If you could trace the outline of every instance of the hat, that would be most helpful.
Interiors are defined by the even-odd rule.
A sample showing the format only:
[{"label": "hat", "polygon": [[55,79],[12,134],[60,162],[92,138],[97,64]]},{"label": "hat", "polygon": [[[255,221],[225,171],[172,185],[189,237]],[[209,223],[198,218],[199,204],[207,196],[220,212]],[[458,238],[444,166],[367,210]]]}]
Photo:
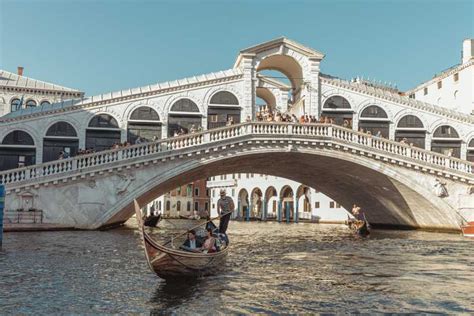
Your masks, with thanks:
[{"label": "hat", "polygon": [[221,189],[220,191],[220,195],[222,195],[226,194],[226,190],[225,189]]}]

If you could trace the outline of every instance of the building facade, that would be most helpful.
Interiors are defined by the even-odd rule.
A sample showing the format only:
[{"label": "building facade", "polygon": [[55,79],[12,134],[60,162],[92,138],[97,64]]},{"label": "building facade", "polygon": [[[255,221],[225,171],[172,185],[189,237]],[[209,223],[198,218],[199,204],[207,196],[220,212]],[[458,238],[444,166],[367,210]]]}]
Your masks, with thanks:
[{"label": "building facade", "polygon": [[211,204],[211,216],[217,216],[217,202],[220,197],[220,191],[225,190],[227,195],[233,199],[236,208],[233,217],[244,220],[272,220],[292,222],[304,221],[325,222],[337,222],[346,220],[349,213],[338,203],[317,190],[288,179],[268,175],[251,173],[239,173],[215,176],[206,181],[211,194],[210,200]]}]

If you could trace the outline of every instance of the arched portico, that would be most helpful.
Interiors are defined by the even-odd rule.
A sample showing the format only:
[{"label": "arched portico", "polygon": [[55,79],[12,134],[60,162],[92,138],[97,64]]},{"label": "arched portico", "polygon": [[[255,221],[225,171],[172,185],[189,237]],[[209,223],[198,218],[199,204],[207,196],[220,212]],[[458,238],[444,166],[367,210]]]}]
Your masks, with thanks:
[{"label": "arched portico", "polygon": [[250,213],[249,217],[252,219],[262,219],[263,217],[263,194],[260,188],[259,189],[258,187],[253,189],[251,193],[250,206]]},{"label": "arched portico", "polygon": [[241,189],[238,194],[237,209],[237,213],[236,217],[239,219],[243,219],[248,218],[249,214],[249,208],[250,204],[249,197],[248,193],[246,189]]}]

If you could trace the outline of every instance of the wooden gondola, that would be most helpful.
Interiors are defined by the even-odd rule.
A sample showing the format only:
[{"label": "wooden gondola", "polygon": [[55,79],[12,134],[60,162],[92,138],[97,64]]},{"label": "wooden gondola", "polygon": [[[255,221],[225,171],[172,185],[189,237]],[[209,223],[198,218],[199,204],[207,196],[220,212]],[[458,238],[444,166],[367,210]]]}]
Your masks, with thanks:
[{"label": "wooden gondola", "polygon": [[228,247],[214,253],[195,253],[167,247],[157,242],[145,231],[138,202],[134,201],[135,210],[137,219],[138,227],[143,240],[147,262],[151,270],[156,273],[159,277],[164,279],[183,278],[191,278],[213,274],[221,268],[227,256],[228,251]]},{"label": "wooden gondola", "polygon": [[160,222],[161,218],[161,214],[155,215],[151,215],[145,218],[144,222],[144,226],[151,227],[156,227],[159,222]]},{"label": "wooden gondola", "polygon": [[356,234],[363,237],[367,237],[370,233],[370,225],[366,219],[364,220],[355,220],[348,218],[347,222],[346,222],[350,229]]}]

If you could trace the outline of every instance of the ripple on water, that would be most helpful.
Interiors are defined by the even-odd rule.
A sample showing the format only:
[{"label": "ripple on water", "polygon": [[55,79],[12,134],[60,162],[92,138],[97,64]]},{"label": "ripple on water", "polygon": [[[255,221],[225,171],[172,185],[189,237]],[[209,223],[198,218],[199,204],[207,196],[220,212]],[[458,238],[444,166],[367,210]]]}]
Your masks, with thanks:
[{"label": "ripple on water", "polygon": [[305,313],[326,312],[382,312],[473,313],[471,283],[474,278],[473,243],[455,235],[408,231],[375,231],[369,239],[354,238],[346,228],[340,225],[328,225],[261,223],[244,223],[232,222],[230,230],[232,246],[224,271],[219,275],[188,281],[166,282],[158,278],[148,270],[138,235],[132,228],[101,232],[79,232],[9,233],[5,235],[4,249],[0,254],[0,314],[50,314],[145,313],[194,315],[219,312],[225,314]]}]

